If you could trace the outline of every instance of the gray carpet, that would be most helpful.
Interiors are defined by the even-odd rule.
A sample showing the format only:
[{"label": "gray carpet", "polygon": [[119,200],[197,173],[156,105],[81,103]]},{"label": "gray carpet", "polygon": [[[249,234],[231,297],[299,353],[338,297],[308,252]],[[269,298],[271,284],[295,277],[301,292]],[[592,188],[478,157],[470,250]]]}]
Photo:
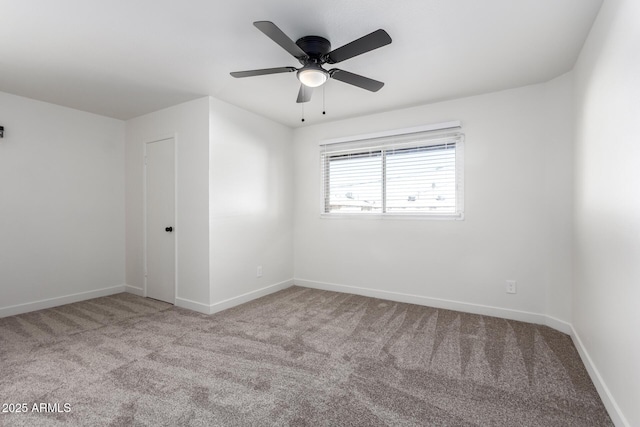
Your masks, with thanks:
[{"label": "gray carpet", "polygon": [[[63,425],[110,426],[140,425],[249,426],[287,425],[304,426],[608,426],[612,424],[569,337],[547,327],[346,294],[293,287],[209,317],[130,294],[120,294],[36,312],[0,319],[0,404],[27,403],[27,413],[0,413],[0,425],[14,426]],[[44,403],[49,412],[33,412],[33,404]]]}]

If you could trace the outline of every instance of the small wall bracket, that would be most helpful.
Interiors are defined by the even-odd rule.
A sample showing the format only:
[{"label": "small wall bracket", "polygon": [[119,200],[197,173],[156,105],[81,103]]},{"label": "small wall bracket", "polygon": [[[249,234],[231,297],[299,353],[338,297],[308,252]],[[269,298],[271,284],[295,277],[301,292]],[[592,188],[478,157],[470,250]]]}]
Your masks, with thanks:
[{"label": "small wall bracket", "polygon": [[4,136],[4,127],[2,126],[0,126],[0,138],[3,138]]}]

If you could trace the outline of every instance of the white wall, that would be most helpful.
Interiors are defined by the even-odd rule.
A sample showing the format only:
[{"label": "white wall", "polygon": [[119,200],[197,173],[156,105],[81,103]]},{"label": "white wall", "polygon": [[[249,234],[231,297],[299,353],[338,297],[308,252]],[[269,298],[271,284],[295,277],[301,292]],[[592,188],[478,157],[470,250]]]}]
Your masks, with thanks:
[{"label": "white wall", "polygon": [[174,135],[176,139],[177,212],[176,225],[177,261],[177,287],[176,304],[190,308],[203,310],[209,306],[209,226],[208,219],[209,197],[208,179],[209,173],[209,98],[205,97],[126,121],[126,282],[130,290],[140,294],[144,285],[143,196],[143,143]]},{"label": "white wall", "polygon": [[0,125],[5,126],[5,138],[0,140],[0,317],[124,290],[124,122],[0,92]]},{"label": "white wall", "polygon": [[587,364],[601,381],[596,381],[612,416],[618,425],[640,425],[640,298],[640,194],[638,188],[640,181],[640,138],[636,132],[640,115],[640,3],[636,0],[606,0],[575,67],[576,96],[575,253],[575,272],[573,325],[587,357]]},{"label": "white wall", "polygon": [[[244,301],[248,298],[289,285],[293,275],[293,249],[292,191],[293,187],[291,129],[211,97],[210,105],[210,230],[211,302],[213,312]],[[263,277],[257,278],[256,271],[259,264],[263,269]]]},{"label": "white wall", "polygon": [[[568,322],[571,316],[571,226],[572,128],[571,75],[565,75],[548,83],[298,129],[294,132],[295,280],[300,284],[372,295],[536,321],[545,321],[547,315]],[[461,119],[465,136],[465,221],[320,219],[320,183],[318,142],[325,139]],[[505,279],[518,280],[518,294],[509,296],[505,293]],[[561,322],[555,326],[567,330],[568,324]]]}]

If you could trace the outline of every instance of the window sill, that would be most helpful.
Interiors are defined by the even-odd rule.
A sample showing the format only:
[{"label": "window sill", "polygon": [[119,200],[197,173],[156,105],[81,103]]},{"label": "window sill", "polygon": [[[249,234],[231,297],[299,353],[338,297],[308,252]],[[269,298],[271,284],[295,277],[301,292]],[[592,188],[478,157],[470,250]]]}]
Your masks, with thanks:
[{"label": "window sill", "polygon": [[371,220],[449,220],[460,221],[464,220],[464,213],[448,214],[391,214],[369,213],[371,214],[363,213],[320,213],[320,219],[348,219]]}]

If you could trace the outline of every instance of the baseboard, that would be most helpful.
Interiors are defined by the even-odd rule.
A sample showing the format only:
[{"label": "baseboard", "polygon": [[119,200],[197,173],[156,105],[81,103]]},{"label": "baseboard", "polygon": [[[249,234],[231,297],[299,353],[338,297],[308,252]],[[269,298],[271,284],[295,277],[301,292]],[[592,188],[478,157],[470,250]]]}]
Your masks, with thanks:
[{"label": "baseboard", "polygon": [[545,315],[545,322],[544,324],[550,327],[566,334],[571,335],[572,333],[572,327],[571,323],[561,320],[549,315]]},{"label": "baseboard", "polygon": [[568,334],[572,331],[569,324],[563,321],[542,314],[483,305],[430,297],[366,288],[320,282],[301,279],[294,279],[294,283],[299,286],[317,289],[348,293],[400,302],[458,311],[532,323],[546,325],[555,329]]},{"label": "baseboard", "polygon": [[208,305],[183,298],[176,298],[176,306],[205,314],[213,314],[236,306],[287,288],[293,285],[293,278],[285,281],[264,287],[259,289]]},{"label": "baseboard", "polygon": [[210,305],[182,298],[176,297],[175,302],[175,306],[179,307],[194,311],[205,314],[210,314]]},{"label": "baseboard", "polygon": [[16,305],[0,308],[0,318],[10,316],[21,314],[33,311],[45,309],[86,300],[115,294],[124,292],[127,285],[121,285],[73,294]]},{"label": "baseboard", "polygon": [[144,289],[139,287],[135,287],[130,285],[125,285],[125,292],[126,292],[139,296],[144,297]]},{"label": "baseboard", "polygon": [[602,400],[605,407],[615,426],[624,427],[630,427],[630,424],[625,417],[616,402],[614,398],[600,374],[584,345],[579,335],[573,326],[571,326],[571,336],[575,346],[588,372],[591,379],[595,386],[598,393]]},{"label": "baseboard", "polygon": [[215,303],[210,306],[210,314],[216,313],[250,301],[267,295],[290,287],[294,284],[293,278],[285,281],[278,283],[228,299]]}]

